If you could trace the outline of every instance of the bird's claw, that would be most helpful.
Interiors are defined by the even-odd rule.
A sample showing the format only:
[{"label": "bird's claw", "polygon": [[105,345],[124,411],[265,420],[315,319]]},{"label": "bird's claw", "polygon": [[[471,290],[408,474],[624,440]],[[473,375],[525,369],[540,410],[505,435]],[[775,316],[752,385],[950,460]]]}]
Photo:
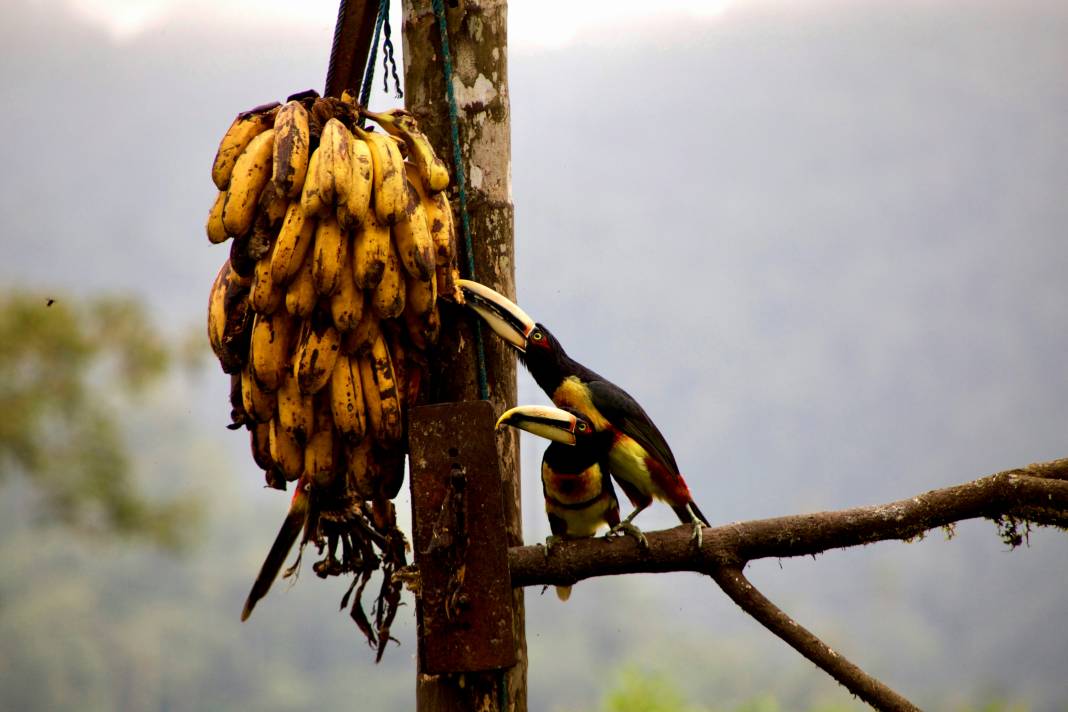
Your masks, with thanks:
[{"label": "bird's claw", "polygon": [[697,549],[702,548],[703,540],[703,530],[704,526],[702,522],[698,521],[694,521],[692,524],[693,532],[691,536],[691,541],[695,543]]},{"label": "bird's claw", "polygon": [[607,536],[618,536],[620,535],[633,537],[642,551],[649,551],[649,545],[646,536],[637,526],[630,522],[624,521],[611,528]]},{"label": "bird's claw", "polygon": [[563,541],[563,537],[558,536],[554,535],[551,535],[546,538],[545,543],[545,557],[547,558],[551,555],[552,550],[555,546]]}]

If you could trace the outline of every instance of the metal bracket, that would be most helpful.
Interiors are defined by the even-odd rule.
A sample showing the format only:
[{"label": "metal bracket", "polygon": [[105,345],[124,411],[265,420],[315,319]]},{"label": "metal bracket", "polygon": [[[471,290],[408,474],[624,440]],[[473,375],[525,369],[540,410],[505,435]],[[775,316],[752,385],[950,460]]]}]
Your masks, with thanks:
[{"label": "metal bracket", "polygon": [[420,671],[429,674],[471,672],[510,667],[516,663],[513,627],[513,599],[507,557],[507,538],[504,523],[500,466],[494,430],[495,414],[489,401],[465,401],[412,408],[409,430],[414,551],[420,579],[419,624],[422,639]]}]

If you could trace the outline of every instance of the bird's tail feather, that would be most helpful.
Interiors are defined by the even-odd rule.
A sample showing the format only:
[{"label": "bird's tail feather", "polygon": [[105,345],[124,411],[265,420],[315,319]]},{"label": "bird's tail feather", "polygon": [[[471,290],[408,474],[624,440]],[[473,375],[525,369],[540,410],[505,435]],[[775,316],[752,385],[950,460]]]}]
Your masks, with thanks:
[{"label": "bird's tail feather", "polygon": [[705,526],[711,526],[707,518],[692,499],[686,504],[672,507],[682,523],[689,524],[693,522],[695,517]]}]

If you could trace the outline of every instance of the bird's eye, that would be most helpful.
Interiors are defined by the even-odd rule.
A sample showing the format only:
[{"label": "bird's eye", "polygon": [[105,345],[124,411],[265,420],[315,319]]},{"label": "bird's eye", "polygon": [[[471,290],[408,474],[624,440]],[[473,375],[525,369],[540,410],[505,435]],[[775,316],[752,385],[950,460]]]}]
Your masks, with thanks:
[{"label": "bird's eye", "polygon": [[578,423],[577,427],[579,431],[584,432],[587,430],[587,426],[585,423],[579,422],[581,423]]},{"label": "bird's eye", "polygon": [[530,339],[534,341],[542,341],[544,337],[542,333],[538,330],[536,330],[531,333]]}]

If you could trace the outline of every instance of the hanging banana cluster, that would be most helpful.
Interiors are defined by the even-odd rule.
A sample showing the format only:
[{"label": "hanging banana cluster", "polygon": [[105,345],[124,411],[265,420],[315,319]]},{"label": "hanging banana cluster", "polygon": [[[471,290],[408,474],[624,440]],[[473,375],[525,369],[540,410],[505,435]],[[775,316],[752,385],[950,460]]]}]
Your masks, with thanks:
[{"label": "hanging banana cluster", "polygon": [[[444,192],[450,175],[411,115],[399,109],[377,114],[360,109],[347,94],[339,100],[306,92],[239,115],[222,138],[211,174],[219,191],[205,226],[211,243],[231,242],[231,250],[210,291],[208,327],[212,347],[224,371],[231,375],[232,428],[248,428],[252,453],[269,486],[284,490],[288,481],[299,481],[289,516],[250,596],[245,615],[267,591],[301,530],[302,546],[311,541],[326,556],[313,567],[319,576],[355,573],[352,615],[381,657],[399,598],[400,585],[391,573],[405,564],[405,539],[397,528],[392,501],[402,484],[407,446],[406,409],[418,402],[427,377],[427,353],[441,330],[437,298],[457,300],[455,235],[451,207]],[[381,567],[385,575],[370,625],[359,598],[373,570]],[[374,120],[383,131],[363,130],[360,116]]]}]

